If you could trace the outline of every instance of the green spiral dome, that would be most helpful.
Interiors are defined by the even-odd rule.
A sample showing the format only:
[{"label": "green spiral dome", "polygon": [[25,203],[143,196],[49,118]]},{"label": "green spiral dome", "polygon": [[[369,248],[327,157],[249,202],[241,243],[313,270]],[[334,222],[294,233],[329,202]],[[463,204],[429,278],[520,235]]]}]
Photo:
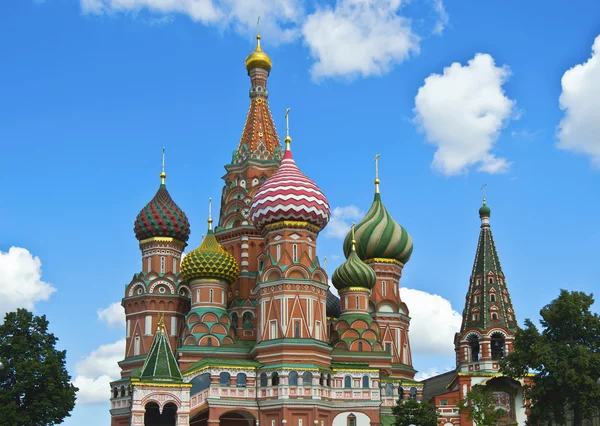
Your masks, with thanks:
[{"label": "green spiral dome", "polygon": [[[400,225],[396,222],[388,212],[382,202],[380,193],[376,192],[372,206],[364,218],[355,227],[355,238],[357,242],[357,253],[359,258],[363,260],[376,259],[383,259],[396,260],[404,264],[409,260],[413,250],[413,244],[412,239],[408,232]],[[346,236],[344,243],[344,254],[348,257],[351,251],[351,233]]]},{"label": "green spiral dome", "polygon": [[188,253],[184,258],[181,265],[181,275],[187,281],[199,278],[222,279],[226,281],[230,284],[236,280],[240,272],[239,267],[234,257],[222,248],[216,239],[212,230],[210,228],[201,246]]},{"label": "green spiral dome", "polygon": [[345,262],[340,265],[334,272],[332,276],[332,282],[336,289],[341,290],[350,287],[361,287],[371,290],[374,286],[376,282],[376,275],[373,269],[362,261],[360,259],[352,243],[351,244],[351,251]]}]

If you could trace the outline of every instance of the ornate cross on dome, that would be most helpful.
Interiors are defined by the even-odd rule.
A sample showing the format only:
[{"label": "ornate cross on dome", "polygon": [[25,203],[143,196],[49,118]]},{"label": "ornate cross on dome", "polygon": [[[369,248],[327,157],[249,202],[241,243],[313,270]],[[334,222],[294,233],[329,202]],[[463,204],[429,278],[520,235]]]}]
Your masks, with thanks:
[{"label": "ornate cross on dome", "polygon": [[485,189],[487,186],[487,184],[483,184],[481,188],[481,190],[483,198],[483,203],[485,204],[486,202]]},{"label": "ornate cross on dome", "polygon": [[161,181],[161,185],[164,185],[165,183],[166,176],[165,169],[165,149],[163,146],[162,151],[162,170],[160,175]]},{"label": "ornate cross on dome", "polygon": [[379,185],[380,181],[378,176],[379,176],[378,164],[379,160],[380,154],[376,154],[376,155],[373,161],[375,162],[376,176],[374,183],[375,183],[376,189],[376,193],[379,193]]}]

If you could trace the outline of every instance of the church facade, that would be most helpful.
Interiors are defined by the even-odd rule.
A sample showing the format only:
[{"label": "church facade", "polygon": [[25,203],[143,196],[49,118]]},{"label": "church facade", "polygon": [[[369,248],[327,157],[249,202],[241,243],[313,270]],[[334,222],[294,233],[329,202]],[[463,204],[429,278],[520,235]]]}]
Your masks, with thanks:
[{"label": "church facade", "polygon": [[258,35],[256,47],[244,63],[250,79],[250,104],[242,136],[226,169],[217,225],[209,215],[203,244],[184,255],[190,233],[189,220],[167,190],[164,166],[156,195],[140,212],[133,227],[141,252],[142,267],[127,285],[122,303],[126,314],[126,351],[120,364],[121,378],[111,383],[111,426],[223,425],[369,426],[394,424],[391,412],[398,400],[417,399],[435,402],[442,416],[441,424],[470,425],[465,415],[458,414],[455,404],[472,386],[489,382],[498,387],[499,402],[508,395],[512,419],[521,423],[519,385],[500,378],[497,383],[499,357],[511,350],[516,321],[489,227],[489,208],[484,204],[481,211],[482,229],[461,330],[456,337],[457,371],[423,382],[415,381],[409,337],[410,315],[399,291],[402,273],[414,250],[411,237],[386,209],[376,175],[372,205],[365,217],[349,232],[342,246],[346,259],[330,277],[340,297],[330,292],[328,275],[317,255],[318,236],[330,219],[330,206],[324,193],[295,163],[286,115],[286,135],[282,146],[269,108],[267,83],[272,66],[271,58],[262,50]]}]

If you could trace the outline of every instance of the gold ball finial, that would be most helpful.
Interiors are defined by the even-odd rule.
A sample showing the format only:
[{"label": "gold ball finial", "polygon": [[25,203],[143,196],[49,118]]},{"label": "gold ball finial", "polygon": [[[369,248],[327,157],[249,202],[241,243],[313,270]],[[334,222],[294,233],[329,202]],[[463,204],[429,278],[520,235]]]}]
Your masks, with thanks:
[{"label": "gold ball finial", "polygon": [[161,183],[163,185],[165,185],[165,180],[167,176],[166,171],[165,173],[164,171],[160,173]]}]

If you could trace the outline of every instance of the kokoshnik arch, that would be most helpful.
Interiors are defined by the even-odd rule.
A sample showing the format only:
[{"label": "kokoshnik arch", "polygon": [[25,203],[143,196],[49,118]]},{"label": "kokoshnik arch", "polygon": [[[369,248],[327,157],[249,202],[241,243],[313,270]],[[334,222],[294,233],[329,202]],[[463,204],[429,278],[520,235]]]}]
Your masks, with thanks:
[{"label": "kokoshnik arch", "polygon": [[[281,145],[268,104],[267,81],[272,68],[271,58],[263,51],[257,35],[257,46],[244,62],[251,82],[249,109],[241,139],[227,166],[217,227],[209,216],[205,241],[181,259],[191,231],[185,212],[174,202],[167,189],[164,165],[157,194],[140,212],[133,227],[142,253],[142,268],[127,285],[122,303],[126,313],[126,351],[120,363],[121,379],[111,383],[111,426],[225,425],[358,426],[393,424],[390,411],[399,399],[422,399],[429,383],[415,381],[409,338],[410,311],[401,298],[399,287],[402,272],[414,249],[409,233],[395,221],[383,203],[378,175],[375,180],[374,200],[366,216],[352,230],[342,245],[346,260],[334,272],[331,279],[341,298],[330,292],[327,275],[317,255],[317,237],[330,220],[330,207],[326,196],[312,180],[302,173],[293,158],[286,111],[286,137]],[[453,384],[461,392],[470,388],[466,378],[485,371],[497,375],[497,357],[509,350],[516,324],[490,233],[480,238],[478,254],[475,277],[482,282],[470,286],[466,312],[461,334],[457,336],[457,370]]]}]

